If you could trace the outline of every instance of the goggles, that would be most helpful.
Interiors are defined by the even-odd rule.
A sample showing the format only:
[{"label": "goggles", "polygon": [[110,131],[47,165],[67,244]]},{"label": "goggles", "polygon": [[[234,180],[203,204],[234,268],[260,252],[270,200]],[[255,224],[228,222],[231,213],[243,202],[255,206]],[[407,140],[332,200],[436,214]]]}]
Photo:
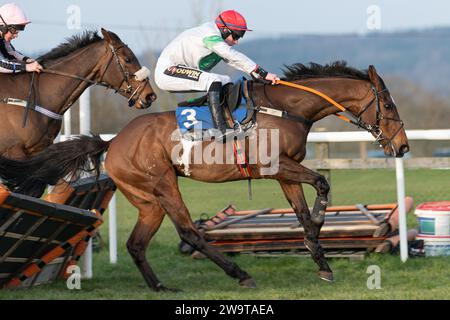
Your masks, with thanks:
[{"label": "goggles", "polygon": [[245,32],[245,30],[236,30],[230,29],[230,33],[231,33],[233,39],[237,41],[238,40],[244,36]]}]

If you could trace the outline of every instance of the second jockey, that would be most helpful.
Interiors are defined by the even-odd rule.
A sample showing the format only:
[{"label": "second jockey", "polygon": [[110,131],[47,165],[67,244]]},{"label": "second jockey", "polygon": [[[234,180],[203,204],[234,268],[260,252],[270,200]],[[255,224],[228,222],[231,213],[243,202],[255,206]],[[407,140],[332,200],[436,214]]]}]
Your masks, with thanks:
[{"label": "second jockey", "polygon": [[209,72],[217,63],[223,60],[231,66],[248,74],[258,80],[264,80],[273,84],[280,79],[274,74],[266,71],[245,55],[237,51],[233,48],[249,29],[244,16],[233,10],[228,10],[219,14],[216,20],[185,31],[172,40],[162,52],[157,62],[155,70],[155,82],[160,89],[173,92],[200,91],[208,92],[208,102],[215,128],[220,130],[222,135],[219,139],[223,138],[229,128],[226,123],[220,103],[220,95],[222,86],[233,81],[229,76]]},{"label": "second jockey", "polygon": [[15,4],[11,3],[10,4],[6,4],[0,7],[0,73],[16,73],[24,71],[31,72],[39,72],[42,70],[42,66],[38,62],[31,58],[27,57],[15,50],[11,43],[12,40],[18,37],[20,31],[24,30],[26,25],[31,21],[27,19],[22,9]]}]

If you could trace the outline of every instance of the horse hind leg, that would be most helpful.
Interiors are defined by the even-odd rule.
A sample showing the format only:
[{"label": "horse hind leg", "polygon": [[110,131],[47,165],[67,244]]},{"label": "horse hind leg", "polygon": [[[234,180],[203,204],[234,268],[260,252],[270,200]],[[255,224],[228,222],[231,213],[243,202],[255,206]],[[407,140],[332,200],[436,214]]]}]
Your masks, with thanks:
[{"label": "horse hind leg", "polygon": [[209,245],[203,238],[193,223],[187,208],[182,200],[180,192],[177,185],[176,177],[174,173],[168,173],[160,182],[157,187],[158,199],[176,227],[181,239],[202,253],[224,270],[226,274],[233,278],[239,279],[239,285],[247,287],[254,288],[256,285],[253,279],[235,263],[227,258],[216,249]]},{"label": "horse hind leg", "polygon": [[[127,242],[127,248],[133,260],[143,276],[145,281],[149,287],[155,291],[178,291],[175,289],[171,289],[163,286],[155,274],[148,261],[145,254],[150,241],[159,228],[163,220],[165,213],[159,204],[158,204],[156,199],[152,202],[139,201],[129,198],[132,202],[139,210],[139,218]],[[123,193],[127,196],[126,192]]]}]

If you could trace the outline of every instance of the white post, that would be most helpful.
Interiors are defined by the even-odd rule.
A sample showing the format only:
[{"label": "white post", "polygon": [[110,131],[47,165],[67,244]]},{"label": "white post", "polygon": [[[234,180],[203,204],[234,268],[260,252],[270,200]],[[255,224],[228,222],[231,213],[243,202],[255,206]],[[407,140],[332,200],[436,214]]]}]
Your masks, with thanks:
[{"label": "white post", "polygon": [[406,262],[408,258],[408,251],[407,228],[406,214],[405,203],[405,184],[404,173],[403,158],[395,158],[396,168],[397,192],[397,197],[399,213],[399,226],[400,248],[400,255],[402,262]]},{"label": "white post", "polygon": [[92,260],[92,238],[90,238],[88,244],[88,245],[83,256],[82,273],[82,277],[86,279],[90,279],[93,277]]},{"label": "white post", "polygon": [[91,126],[90,93],[90,88],[87,88],[80,97],[80,112],[79,116],[80,120],[80,134],[87,135],[89,135],[91,130]]},{"label": "white post", "polygon": [[70,135],[71,135],[71,112],[69,108],[64,114],[64,134],[66,137],[67,140]]},{"label": "white post", "polygon": [[[91,130],[90,107],[90,88],[87,88],[80,97],[79,121],[80,123],[80,134],[85,135],[89,135]],[[82,273],[83,278],[92,278],[93,273],[92,266],[92,239],[90,239],[87,247],[83,256]]]},{"label": "white post", "polygon": [[116,211],[116,195],[114,194],[110,201],[108,210],[109,218],[109,245],[110,263],[112,264],[116,264],[117,262],[117,234]]}]

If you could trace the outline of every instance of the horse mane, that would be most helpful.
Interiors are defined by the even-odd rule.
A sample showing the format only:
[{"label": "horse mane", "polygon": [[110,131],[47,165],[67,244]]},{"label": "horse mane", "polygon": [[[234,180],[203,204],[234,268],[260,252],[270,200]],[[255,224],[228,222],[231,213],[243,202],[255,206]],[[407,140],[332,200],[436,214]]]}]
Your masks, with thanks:
[{"label": "horse mane", "polygon": [[49,52],[36,59],[42,64],[46,64],[53,60],[60,59],[58,58],[64,57],[75,51],[79,49],[100,41],[104,39],[98,35],[97,31],[90,31],[86,30],[80,34],[75,35],[66,39],[66,42],[60,44]]},{"label": "horse mane", "polygon": [[335,77],[354,78],[352,79],[370,80],[368,74],[366,70],[362,71],[352,67],[347,66],[347,61],[335,61],[330,64],[320,65],[320,64],[311,62],[307,65],[300,63],[296,63],[289,66],[285,65],[285,69],[283,71],[286,81],[292,81],[305,79],[312,78]]}]

